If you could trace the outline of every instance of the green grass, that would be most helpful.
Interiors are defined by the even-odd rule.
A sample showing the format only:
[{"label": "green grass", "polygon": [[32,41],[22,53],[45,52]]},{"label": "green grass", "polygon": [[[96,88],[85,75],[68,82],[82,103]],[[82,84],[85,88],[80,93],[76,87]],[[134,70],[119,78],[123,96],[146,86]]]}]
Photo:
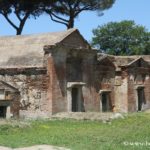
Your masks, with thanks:
[{"label": "green grass", "polygon": [[146,113],[140,113],[136,114],[131,114],[124,119],[112,120],[111,124],[107,123],[104,123],[96,121],[86,121],[64,120],[40,121],[33,121],[30,126],[23,127],[8,125],[0,125],[0,145],[5,146],[16,148],[17,147],[21,147],[30,146],[38,144],[48,144],[52,145],[65,147],[70,148],[73,150],[131,150],[143,150],[150,149],[150,144],[149,146],[142,145],[138,146],[130,146],[132,145],[125,146],[122,142],[138,142],[142,143],[149,142],[150,143],[150,114]]}]

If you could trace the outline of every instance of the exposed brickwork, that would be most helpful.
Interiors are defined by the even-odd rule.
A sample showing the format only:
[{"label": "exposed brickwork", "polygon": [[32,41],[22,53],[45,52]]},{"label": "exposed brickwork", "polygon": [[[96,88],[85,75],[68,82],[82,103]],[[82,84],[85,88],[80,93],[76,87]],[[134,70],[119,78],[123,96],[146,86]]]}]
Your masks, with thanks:
[{"label": "exposed brickwork", "polygon": [[[24,110],[31,110],[38,111],[36,110],[44,111],[48,111],[47,108],[46,97],[48,84],[49,82],[49,77],[46,73],[46,71],[43,67],[41,71],[40,68],[25,68],[27,69],[20,68],[22,69],[14,68],[10,68],[6,70],[4,68],[2,73],[1,71],[0,74],[0,80],[4,82],[6,87],[8,86],[6,85],[7,83],[11,90],[11,88],[16,88],[17,90],[16,92],[12,92],[11,101],[10,99],[11,112],[14,117],[20,116],[19,115],[19,111]],[[6,90],[5,86],[4,89]],[[5,71],[5,75],[4,73]]]},{"label": "exposed brickwork", "polygon": [[108,91],[109,91],[110,97],[110,107],[112,108],[113,105],[115,105],[114,93],[115,73],[115,68],[112,62],[111,63],[108,59],[104,59],[101,61],[96,65],[95,66],[96,68],[95,73],[96,77],[95,75],[95,81],[97,96],[97,104],[96,104],[99,108],[98,107],[98,111],[102,111],[101,108],[103,107],[99,105],[103,105],[101,103],[102,100],[101,95],[103,93],[100,93],[101,90]]},{"label": "exposed brickwork", "polygon": [[136,62],[127,67],[123,67],[122,72],[122,79],[126,79],[127,91],[127,92],[123,94],[127,95],[127,97],[126,102],[127,100],[127,105],[125,106],[127,111],[130,112],[134,112],[138,110],[138,88],[141,88],[141,86],[144,90],[144,96],[142,106],[142,110],[150,108],[150,89],[150,84],[149,80],[150,74],[150,67],[147,62],[146,62],[142,60],[141,64],[139,67],[139,61],[134,61]]},{"label": "exposed brickwork", "polygon": [[[0,103],[1,109],[5,109],[7,107],[7,113],[6,117],[29,117],[36,118],[40,117],[45,118],[49,117],[53,114],[60,112],[82,111],[85,112],[102,112],[104,105],[109,105],[110,109],[107,111],[128,112],[133,112],[137,111],[138,105],[138,96],[137,92],[139,88],[144,89],[144,100],[142,104],[142,110],[150,109],[150,56],[144,56],[140,57],[134,56],[127,57],[119,56],[112,56],[98,53],[97,51],[92,49],[89,45],[83,38],[77,30],[73,29],[61,33],[45,34],[38,37],[35,36],[10,38],[10,42],[8,46],[6,42],[0,48],[6,58],[0,61]],[[11,47],[16,49],[17,54],[9,52]],[[102,103],[102,98],[105,102],[109,100],[109,104]],[[0,43],[3,43],[4,39],[0,39]],[[17,47],[15,44],[17,40]],[[4,52],[7,51],[8,55]]]}]

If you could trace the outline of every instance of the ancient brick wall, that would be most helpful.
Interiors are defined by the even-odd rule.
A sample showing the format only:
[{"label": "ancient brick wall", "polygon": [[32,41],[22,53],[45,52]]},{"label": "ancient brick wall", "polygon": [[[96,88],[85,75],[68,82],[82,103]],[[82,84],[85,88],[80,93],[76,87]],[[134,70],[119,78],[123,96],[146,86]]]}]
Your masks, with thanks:
[{"label": "ancient brick wall", "polygon": [[127,91],[128,86],[127,83],[127,75],[126,70],[118,70],[120,71],[116,71],[115,80],[115,85],[114,89],[115,93],[115,101],[116,111],[119,112],[127,112],[127,96],[128,98]]},{"label": "ancient brick wall", "polygon": [[150,109],[150,68],[149,71],[149,75],[148,73],[145,77],[144,86],[145,84],[144,92],[145,90],[145,97],[147,101],[147,105]]},{"label": "ancient brick wall", "polygon": [[128,88],[127,93],[128,97],[127,102],[128,102],[127,105],[127,109],[130,113],[131,112],[137,111],[136,100],[137,95],[137,91],[135,90],[137,90],[134,83],[135,82],[134,79],[135,81],[135,76],[131,73],[132,74],[128,74],[127,81]]},{"label": "ancient brick wall", "polygon": [[95,75],[95,83],[97,98],[97,102],[96,104],[98,108],[98,111],[103,111],[101,110],[102,108],[102,99],[101,95],[105,92],[108,93],[110,98],[109,97],[110,103],[110,108],[111,110],[109,111],[112,111],[112,106],[115,105],[116,107],[115,100],[115,93],[114,89],[115,85],[115,68],[112,63],[108,60],[107,59],[103,61],[98,63],[98,64],[94,66],[96,66]]},{"label": "ancient brick wall", "polygon": [[139,68],[141,67],[136,68],[138,67],[133,67],[132,69],[132,67],[128,69],[128,111],[130,112],[134,112],[138,110],[138,88],[141,88],[142,87],[144,91],[144,98],[142,106],[142,110],[146,109],[150,107],[150,82],[149,77],[150,79],[150,73],[149,68],[145,67],[145,68],[143,67]]},{"label": "ancient brick wall", "polygon": [[127,93],[128,89],[127,79],[125,77],[121,82],[121,83],[120,85],[116,85],[114,91],[115,89],[115,101],[116,111],[119,112],[128,112],[128,97]]},{"label": "ancient brick wall", "polygon": [[[46,69],[36,68],[24,69],[22,67],[21,69],[17,68],[8,68],[10,69],[5,69],[1,70],[0,80],[9,85],[16,88],[19,91],[16,93],[14,93],[12,97],[11,112],[14,116],[17,116],[20,110],[20,112],[21,114],[25,116],[30,114],[30,112],[34,112],[35,114],[38,110],[39,112],[42,111],[47,112],[49,111],[47,107],[48,103],[47,102],[47,90],[49,79],[49,78],[46,72]],[[22,111],[24,111],[24,113],[21,112]]]},{"label": "ancient brick wall", "polygon": [[68,97],[67,92],[69,91],[68,86],[67,88],[68,83],[77,83],[75,84],[81,83],[81,82],[86,84],[84,85],[76,85],[79,86],[82,90],[82,96],[84,103],[84,111],[95,111],[99,110],[98,106],[97,105],[97,92],[95,88],[94,81],[95,74],[94,73],[94,67],[95,57],[96,53],[86,53],[86,49],[85,51],[78,51],[74,49],[68,49],[70,50],[64,49],[56,49],[53,53],[49,55],[48,60],[48,64],[50,80],[50,86],[48,90],[48,93],[52,106],[51,108],[53,113],[61,112],[65,112],[68,111]]},{"label": "ancient brick wall", "polygon": [[49,55],[48,60],[48,68],[49,72],[50,80],[48,91],[49,98],[51,105],[51,112],[54,113],[59,112],[63,112],[67,111],[67,107],[66,92],[66,58],[66,52],[62,49],[61,51],[60,48],[57,52],[57,48],[54,53]]},{"label": "ancient brick wall", "polygon": [[[137,107],[137,93],[136,86],[140,85],[135,80],[135,75],[141,76],[143,78],[142,81],[142,86],[144,86],[145,97],[147,101],[147,103],[143,105],[143,109],[150,107],[149,102],[150,85],[149,80],[149,71],[148,67],[146,72],[145,70],[146,66],[143,69],[139,67],[134,63],[129,67],[121,67],[117,72],[114,65],[110,60],[106,58],[97,60],[97,56],[96,52],[85,49],[76,49],[64,46],[54,47],[53,50],[49,51],[48,58],[47,68],[50,79],[49,82],[47,96],[48,94],[49,106],[49,110],[53,113],[70,111],[69,107],[70,103],[72,88],[77,87],[81,89],[83,102],[84,111],[102,111],[102,104],[101,100],[102,100],[101,94],[104,92],[109,92],[110,98],[110,102],[111,108],[114,104],[116,111],[121,112],[126,112],[130,111],[131,112],[136,111]],[[137,64],[146,65],[148,64],[139,59],[141,62]],[[138,80],[141,77],[137,77]]]},{"label": "ancient brick wall", "polygon": [[85,85],[83,87],[83,94],[84,104],[84,108],[86,112],[89,111],[99,111],[98,104],[97,106],[98,101],[97,96],[97,92],[95,86],[96,86],[95,83],[95,74],[94,70],[95,72],[95,67],[94,65],[96,60],[93,58],[95,58],[95,54],[93,53],[85,54],[83,58],[82,65],[82,79],[84,84],[85,82]]},{"label": "ancient brick wall", "polygon": [[82,49],[80,48],[84,49],[85,47],[85,49],[90,47],[88,43],[87,44],[87,40],[86,42],[85,40],[80,34],[78,31],[76,31],[70,35],[62,41],[62,45],[63,45],[67,47],[77,48]]}]

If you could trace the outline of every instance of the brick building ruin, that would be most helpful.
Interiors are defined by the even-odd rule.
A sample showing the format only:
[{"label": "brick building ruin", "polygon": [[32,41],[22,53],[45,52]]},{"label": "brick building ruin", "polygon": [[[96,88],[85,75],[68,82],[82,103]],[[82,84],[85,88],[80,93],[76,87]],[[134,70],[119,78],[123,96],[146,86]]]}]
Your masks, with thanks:
[{"label": "brick building ruin", "polygon": [[77,29],[71,29],[63,32],[50,33],[33,35],[31,35],[0,37],[0,50],[1,54],[0,63],[0,117],[6,118],[15,117],[49,117],[53,114],[60,112],[106,112],[113,111],[114,107],[116,112],[133,112],[150,109],[150,55],[144,56],[112,56],[99,53],[98,51],[91,48],[90,45],[86,42]]}]

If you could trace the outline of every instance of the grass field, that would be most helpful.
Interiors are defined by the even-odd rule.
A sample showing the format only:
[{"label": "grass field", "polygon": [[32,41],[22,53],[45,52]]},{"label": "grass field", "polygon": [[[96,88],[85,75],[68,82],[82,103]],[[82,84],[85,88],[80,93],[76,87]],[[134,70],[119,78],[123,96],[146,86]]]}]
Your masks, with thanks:
[{"label": "grass field", "polygon": [[12,148],[29,146],[39,144],[48,144],[52,145],[65,147],[69,148],[73,150],[131,150],[145,150],[150,149],[150,113],[138,113],[136,114],[132,114],[124,119],[113,120],[111,123],[104,123],[96,121],[87,121],[63,120],[41,121],[36,121],[30,122],[29,121],[30,125],[24,125],[24,126],[5,124],[7,125],[0,125],[0,145],[3,146],[14,147]]}]

